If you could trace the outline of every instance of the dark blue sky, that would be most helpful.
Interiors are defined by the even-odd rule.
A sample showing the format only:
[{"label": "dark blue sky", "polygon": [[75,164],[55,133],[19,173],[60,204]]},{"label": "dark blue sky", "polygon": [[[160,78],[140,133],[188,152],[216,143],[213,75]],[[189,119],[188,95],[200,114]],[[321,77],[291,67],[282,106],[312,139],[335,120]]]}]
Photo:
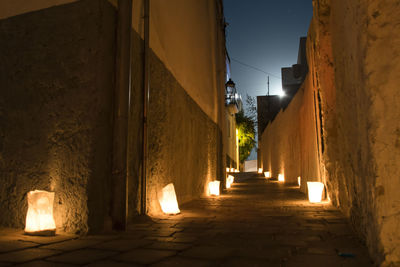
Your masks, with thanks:
[{"label": "dark blue sky", "polygon": [[231,58],[231,76],[244,100],[246,96],[246,93],[252,96],[267,94],[267,74],[258,71],[242,65],[234,60],[237,60],[270,73],[270,95],[277,94],[281,89],[280,71],[281,67],[286,67],[296,63],[299,43],[299,37],[307,35],[307,31],[312,17],[312,0],[224,0],[224,11],[226,20],[229,24],[227,27],[227,47],[229,55]]}]

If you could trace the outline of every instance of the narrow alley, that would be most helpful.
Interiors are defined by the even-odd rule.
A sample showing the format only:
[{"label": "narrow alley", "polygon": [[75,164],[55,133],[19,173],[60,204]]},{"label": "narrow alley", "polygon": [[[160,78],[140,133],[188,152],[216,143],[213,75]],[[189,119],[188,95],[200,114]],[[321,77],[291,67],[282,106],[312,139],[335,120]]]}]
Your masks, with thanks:
[{"label": "narrow alley", "polygon": [[59,266],[78,265],[101,266],[140,266],[144,265],[161,266],[301,266],[372,266],[366,249],[355,236],[343,215],[334,207],[328,203],[310,204],[304,194],[300,192],[297,186],[280,183],[273,179],[266,179],[254,173],[236,174],[236,182],[220,196],[204,198],[192,201],[181,207],[181,213],[177,215],[135,220],[136,224],[131,224],[127,232],[118,234],[110,234],[79,237],[70,235],[58,235],[54,237],[36,237],[23,235],[22,231],[11,233],[5,231],[0,239],[0,267],[21,263],[25,266]]}]

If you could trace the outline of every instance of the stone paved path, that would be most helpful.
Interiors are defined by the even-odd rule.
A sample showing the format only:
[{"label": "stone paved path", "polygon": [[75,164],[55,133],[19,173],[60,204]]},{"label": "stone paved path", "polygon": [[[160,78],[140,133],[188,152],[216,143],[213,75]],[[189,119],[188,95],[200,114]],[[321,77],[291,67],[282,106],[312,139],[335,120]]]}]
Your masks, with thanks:
[{"label": "stone paved path", "polygon": [[0,266],[20,264],[24,266],[72,266],[77,265],[100,266],[235,266],[320,266],[325,267],[336,266],[372,266],[366,249],[355,237],[346,220],[340,212],[329,204],[309,204],[305,196],[295,187],[270,181],[253,174],[241,174],[237,182],[221,196],[206,198],[194,201],[182,206],[180,215],[140,220],[125,233],[80,237],[64,235],[53,237],[31,237],[22,235],[20,231],[0,231]]}]

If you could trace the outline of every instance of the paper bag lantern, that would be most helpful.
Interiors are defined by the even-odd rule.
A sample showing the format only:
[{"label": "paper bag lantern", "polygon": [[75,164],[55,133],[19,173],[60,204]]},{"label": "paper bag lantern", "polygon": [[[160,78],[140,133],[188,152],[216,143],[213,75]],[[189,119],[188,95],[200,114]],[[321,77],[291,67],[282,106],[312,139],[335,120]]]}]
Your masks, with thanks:
[{"label": "paper bag lantern", "polygon": [[162,211],[166,214],[176,214],[180,213],[180,209],[179,209],[177,200],[174,188],[174,184],[170,183],[162,189],[160,198],[159,199],[160,204]]},{"label": "paper bag lantern", "polygon": [[53,216],[53,212],[54,192],[50,192],[39,190],[27,192],[28,208],[26,219],[25,233],[31,235],[55,235],[56,228],[55,223]]},{"label": "paper bag lantern", "polygon": [[308,192],[309,202],[313,203],[317,203],[321,202],[323,189],[324,188],[324,184],[320,182],[307,182]]},{"label": "paper bag lantern", "polygon": [[268,171],[266,172],[264,172],[264,176],[267,178],[270,178],[271,176],[270,172]]},{"label": "paper bag lantern", "polygon": [[263,170],[262,168],[259,168],[258,171],[259,174],[262,174]]},{"label": "paper bag lantern", "polygon": [[229,174],[226,180],[226,188],[228,188],[228,190],[231,186],[231,185],[234,181],[234,176],[230,175]]},{"label": "paper bag lantern", "polygon": [[298,179],[298,185],[300,188],[301,184],[301,177],[299,175],[297,179]]},{"label": "paper bag lantern", "polygon": [[279,174],[278,177],[278,181],[280,182],[284,182],[285,181],[284,176],[283,174]]},{"label": "paper bag lantern", "polygon": [[209,187],[209,194],[212,195],[218,196],[220,193],[220,181],[212,181],[208,183]]}]

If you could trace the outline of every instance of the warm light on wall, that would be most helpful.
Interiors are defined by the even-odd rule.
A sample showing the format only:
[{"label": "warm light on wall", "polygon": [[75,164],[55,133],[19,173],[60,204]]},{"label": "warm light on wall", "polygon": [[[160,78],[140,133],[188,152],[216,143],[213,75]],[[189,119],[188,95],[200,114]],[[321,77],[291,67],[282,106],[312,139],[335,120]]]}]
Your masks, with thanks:
[{"label": "warm light on wall", "polygon": [[55,222],[53,216],[53,212],[54,192],[50,192],[39,190],[27,192],[28,208],[26,219],[25,233],[32,235],[54,235],[56,229]]},{"label": "warm light on wall", "polygon": [[180,209],[179,209],[177,200],[174,188],[174,184],[170,183],[162,189],[160,199],[159,197],[159,201],[162,211],[166,214],[176,214],[180,213]]},{"label": "warm light on wall", "polygon": [[211,181],[211,183],[210,181],[208,185],[209,187],[209,194],[212,195],[218,196],[220,193],[220,181]]},{"label": "warm light on wall", "polygon": [[270,178],[271,176],[270,172],[268,171],[266,172],[264,172],[264,176],[267,178]]},{"label": "warm light on wall", "polygon": [[259,168],[258,171],[259,174],[262,174],[263,173],[263,169],[261,168]]},{"label": "warm light on wall", "polygon": [[279,174],[278,177],[278,181],[280,182],[284,182],[285,181],[284,176],[283,174]]},{"label": "warm light on wall", "polygon": [[226,180],[226,188],[229,188],[227,189],[231,188],[231,185],[234,181],[234,176],[230,175],[229,174]]},{"label": "warm light on wall", "polygon": [[298,185],[300,188],[301,184],[301,178],[299,175],[297,179],[298,181]]},{"label": "warm light on wall", "polygon": [[320,182],[307,182],[308,192],[309,202],[313,203],[317,203],[321,202],[323,189],[324,188],[324,184]]}]

